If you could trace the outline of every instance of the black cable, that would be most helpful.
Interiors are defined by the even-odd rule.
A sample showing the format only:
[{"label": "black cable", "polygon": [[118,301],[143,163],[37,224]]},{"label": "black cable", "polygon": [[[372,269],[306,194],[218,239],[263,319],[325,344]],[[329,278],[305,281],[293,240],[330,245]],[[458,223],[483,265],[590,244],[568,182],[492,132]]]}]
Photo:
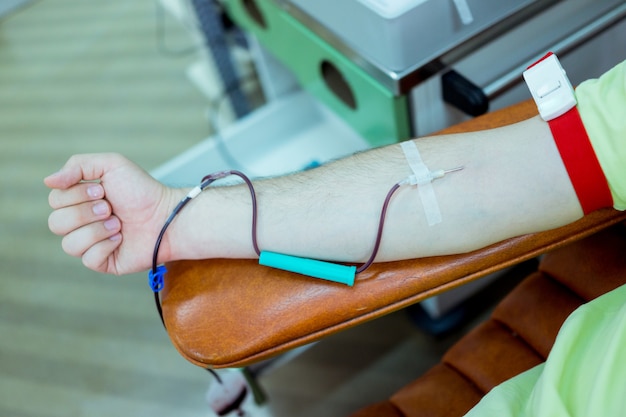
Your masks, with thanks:
[{"label": "black cable", "polygon": [[[166,271],[164,266],[158,266],[158,253],[165,233],[175,218],[192,199],[215,181],[233,175],[240,177],[248,187],[251,196],[252,204],[252,228],[251,235],[253,247],[257,255],[260,256],[261,252],[258,245],[257,230],[258,209],[255,189],[250,179],[246,175],[239,171],[233,170],[221,171],[205,176],[202,180],[200,185],[181,200],[173,210],[167,219],[156,240],[152,260],[152,268],[149,274],[149,283],[154,295],[155,304],[163,326],[166,327],[163,315],[162,307],[159,294],[164,284],[164,275]],[[374,248],[369,258],[364,264],[357,268],[356,273],[361,273],[371,266],[377,256],[381,242],[387,210],[393,195],[402,184],[396,183],[387,194],[382,207],[377,232]]]},{"label": "black cable", "polygon": [[155,302],[162,322],[165,327],[159,295],[160,290],[163,288],[165,270],[164,266],[158,267],[158,253],[165,233],[172,222],[184,207],[198,194],[216,180],[220,178],[219,175],[229,175],[225,172],[220,172],[204,178],[199,186],[184,197],[176,206],[172,211],[161,230],[156,240],[153,252],[152,261],[152,267],[149,276],[149,284],[155,295]]},{"label": "black cable", "polygon": [[158,268],[158,253],[164,235],[170,224],[182,209],[191,199],[189,195],[182,199],[178,204],[167,219],[158,236],[155,245],[153,253],[151,274],[149,274],[149,283],[154,293],[156,307],[163,326],[166,328],[161,305],[159,294],[163,286],[163,276],[165,272],[163,268]]},{"label": "black cable", "polygon": [[161,306],[159,294],[164,284],[164,275],[166,271],[163,266],[159,267],[158,262],[158,256],[161,244],[165,233],[175,218],[186,205],[196,196],[215,181],[231,175],[239,176],[247,185],[251,195],[253,208],[252,213],[252,242],[255,250],[258,256],[260,253],[256,238],[257,214],[257,209],[256,194],[251,181],[244,173],[234,170],[228,171],[221,171],[205,176],[198,187],[194,189],[181,200],[172,211],[161,230],[156,240],[153,252],[152,261],[152,267],[149,276],[149,284],[155,295],[155,303],[160,317],[164,327],[166,327]]},{"label": "black cable", "polygon": [[[163,276],[165,273],[165,269],[158,266],[158,255],[164,234],[174,219],[187,204],[197,195],[215,181],[233,175],[240,177],[244,182],[249,190],[252,202],[252,230],[251,235],[253,247],[258,256],[261,252],[258,245],[257,230],[258,208],[255,190],[251,180],[246,175],[239,171],[235,170],[221,171],[206,176],[202,179],[199,190],[195,189],[180,201],[167,219],[158,236],[154,248],[152,260],[152,267],[149,277],[150,286],[155,294],[155,301],[161,320],[165,326],[159,295],[158,295],[163,286]],[[387,194],[382,207],[374,247],[368,260],[356,270],[356,273],[361,273],[371,266],[375,259],[380,247],[386,214],[389,204],[394,193],[400,188],[401,184],[396,183]]]},{"label": "black cable", "polygon": [[173,220],[187,203],[192,199],[188,194],[184,199],[182,199],[174,209],[166,221],[159,234],[156,241],[155,245],[155,249],[153,253],[152,264],[153,273],[157,272],[158,255],[158,251],[160,247],[163,237],[167,229]]},{"label": "black cable", "polygon": [[[158,255],[164,234],[174,219],[180,212],[195,196],[192,191],[179,202],[166,221],[159,234],[155,243],[152,260],[152,269],[149,275],[150,285],[154,293],[154,298],[156,307],[163,326],[167,329],[165,323],[159,294],[163,286],[163,277],[166,269],[158,267]],[[199,188],[199,193],[216,180],[220,178],[220,175],[226,173],[218,173],[211,176],[208,176],[203,179]],[[223,384],[222,379],[216,371],[210,368],[204,368],[215,378],[218,383]]]},{"label": "black cable", "polygon": [[[239,176],[244,182],[249,190],[252,202],[252,243],[255,251],[259,256],[261,252],[258,245],[257,232],[257,225],[258,211],[256,193],[251,180],[246,175],[239,171],[233,170],[222,171],[207,175],[203,178],[199,186],[195,188],[180,201],[172,211],[161,230],[156,240],[152,260],[152,268],[149,274],[149,282],[154,294],[156,308],[164,328],[166,328],[159,294],[164,284],[165,267],[158,267],[158,254],[165,233],[175,218],[190,201],[215,181],[231,175]],[[389,191],[384,201],[380,216],[376,239],[373,251],[369,259],[355,271],[361,273],[371,266],[375,259],[380,246],[386,213],[392,197],[395,192],[400,188],[401,184],[397,182]],[[223,384],[222,380],[218,374],[212,368],[204,368],[214,376],[218,383]]]},{"label": "black cable", "polygon": [[229,171],[225,171],[214,174],[210,174],[206,176],[202,179],[202,184],[211,179],[216,180],[215,176],[219,174],[219,178],[223,178],[230,175],[234,175],[240,177],[248,187],[251,196],[252,204],[252,241],[253,247],[257,255],[261,253],[258,245],[257,234],[256,232],[257,228],[257,222],[258,214],[256,194],[252,182],[248,176],[239,171],[235,170],[231,170]]}]

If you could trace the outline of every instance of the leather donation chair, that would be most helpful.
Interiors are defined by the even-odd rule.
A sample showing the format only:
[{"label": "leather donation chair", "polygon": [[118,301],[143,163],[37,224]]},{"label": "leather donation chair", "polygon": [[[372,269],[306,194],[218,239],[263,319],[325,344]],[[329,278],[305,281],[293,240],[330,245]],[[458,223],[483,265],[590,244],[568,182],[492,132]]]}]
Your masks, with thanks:
[{"label": "leather donation chair", "polygon": [[[461,416],[471,408],[494,386],[544,361],[551,348],[558,330],[568,315],[581,304],[626,283],[626,213],[603,208],[572,224],[553,230],[513,238],[467,254],[426,258],[375,264],[358,276],[354,288],[301,276],[260,266],[253,260],[228,260],[182,261],[169,264],[161,297],[165,324],[173,344],[186,359],[199,366],[213,368],[242,367],[274,356],[342,330],[406,307],[432,296],[480,278],[499,270],[545,254],[537,270],[525,279],[497,306],[490,318],[457,342],[432,369],[385,401],[357,411],[354,417],[375,416]],[[535,104],[529,101],[472,120],[445,130],[450,133],[491,128],[519,121],[536,115]]]}]

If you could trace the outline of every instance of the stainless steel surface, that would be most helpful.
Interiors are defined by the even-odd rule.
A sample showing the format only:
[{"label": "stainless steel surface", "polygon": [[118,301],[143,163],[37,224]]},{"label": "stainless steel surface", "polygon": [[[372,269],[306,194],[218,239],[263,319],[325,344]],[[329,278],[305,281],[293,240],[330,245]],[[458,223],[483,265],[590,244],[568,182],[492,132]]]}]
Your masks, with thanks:
[{"label": "stainless steel surface", "polygon": [[[475,50],[449,67],[462,75],[489,95],[489,110],[496,110],[529,98],[530,94],[520,75],[529,63],[553,49],[557,52],[572,83],[576,84],[598,76],[626,58],[626,23],[623,0],[568,0],[546,10],[533,19],[523,23],[491,41],[486,45]],[[423,136],[471,117],[443,100],[441,76],[446,72],[442,72],[416,85],[410,92],[410,112],[413,136]]]},{"label": "stainless steel surface", "polygon": [[288,0],[293,5],[327,28],[346,44],[352,48],[367,60],[384,69],[401,72],[413,67],[416,63],[428,61],[448,52],[453,48],[477,35],[532,4],[540,3],[546,0],[397,0],[391,1],[369,0]]},{"label": "stainless steel surface", "polygon": [[560,2],[559,0],[539,0],[530,4],[522,9],[472,37],[458,44],[451,43],[446,51],[438,56],[428,56],[404,70],[398,71],[387,69],[367,59],[357,52],[326,27],[295,5],[286,1],[274,0],[290,14],[313,32],[348,58],[385,87],[397,95],[406,94],[416,85],[440,71],[485,44],[523,22],[528,20],[545,9]]},{"label": "stainless steel surface", "polygon": [[527,8],[524,13],[515,14],[492,28],[453,48],[448,52],[416,67],[410,72],[390,72],[377,67],[333,37],[329,29],[325,29],[305,15],[298,15],[298,11],[290,5],[290,0],[271,0],[281,3],[290,13],[316,32],[370,75],[395,94],[406,94],[409,100],[409,115],[412,126],[412,136],[423,136],[469,118],[465,113],[444,101],[442,91],[441,75],[452,68],[483,90],[489,98],[489,110],[495,110],[531,97],[521,79],[521,74],[528,64],[551,50],[559,55],[573,84],[598,76],[626,57],[626,5],[624,0],[577,0],[537,2],[535,8]]},{"label": "stainless steel surface", "polygon": [[[553,45],[545,50],[551,51],[558,55],[562,56],[567,54],[582,44],[598,35],[604,31],[609,29],[626,17],[626,3],[617,6],[593,21],[571,33],[559,40]],[[527,57],[519,64],[487,85],[483,87],[483,91],[490,100],[498,97],[520,81],[522,72],[526,69],[528,62],[533,62],[541,57],[543,52],[532,57]]]},{"label": "stainless steel surface", "polygon": [[[339,51],[385,87],[397,95],[407,94],[416,86],[438,73],[454,65],[472,53],[530,20],[553,8],[572,9],[581,9],[579,13],[588,19],[583,25],[577,26],[577,19],[573,19],[571,25],[564,24],[554,29],[561,32],[548,41],[549,45],[536,53],[540,55],[543,51],[552,50],[560,54],[565,54],[599,33],[607,29],[624,18],[624,5],[622,1],[614,0],[592,1],[573,1],[545,0],[537,1],[460,44],[451,44],[449,49],[437,57],[428,57],[403,71],[395,71],[384,68],[359,54],[331,31],[290,2],[283,0],[274,0],[287,10],[290,14]],[[502,71],[499,77],[485,84],[484,90],[488,97],[496,97],[517,82],[521,69],[525,68],[526,62],[534,60],[535,56],[531,54],[507,70]],[[549,35],[539,34],[544,37]]]}]

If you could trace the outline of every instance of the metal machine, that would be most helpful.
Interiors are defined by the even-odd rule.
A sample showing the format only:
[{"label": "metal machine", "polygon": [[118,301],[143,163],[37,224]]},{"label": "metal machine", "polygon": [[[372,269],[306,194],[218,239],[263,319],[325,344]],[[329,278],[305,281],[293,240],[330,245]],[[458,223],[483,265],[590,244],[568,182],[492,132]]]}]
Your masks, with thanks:
[{"label": "metal machine", "polygon": [[[531,97],[520,77],[526,66],[548,51],[557,52],[574,85],[602,73],[626,58],[626,4],[621,0],[403,0],[220,0],[228,16],[247,33],[249,46],[267,104],[155,171],[155,175],[166,182],[193,184],[207,172],[231,167],[234,159],[241,169],[255,176],[275,175],[302,169],[361,150],[427,134],[488,111],[504,107]],[[473,286],[466,286],[425,305],[434,318],[443,314],[487,280]]]}]

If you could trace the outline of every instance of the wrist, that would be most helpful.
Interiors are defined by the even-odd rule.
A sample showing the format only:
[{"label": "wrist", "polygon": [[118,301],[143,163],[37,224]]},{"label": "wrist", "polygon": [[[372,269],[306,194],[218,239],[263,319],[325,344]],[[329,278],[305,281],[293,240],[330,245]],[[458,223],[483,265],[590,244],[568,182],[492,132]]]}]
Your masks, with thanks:
[{"label": "wrist", "polygon": [[[184,222],[180,221],[181,213],[183,216],[186,210],[182,210],[169,226],[164,235],[159,249],[158,262],[163,263],[184,259],[185,257],[185,247],[180,247],[186,243],[184,237],[185,231],[180,229],[184,228]],[[156,232],[153,245],[156,243],[156,238],[168,219],[182,199],[187,195],[191,188],[174,188],[166,187],[162,201],[162,212],[159,216],[159,220],[155,227]]]}]

